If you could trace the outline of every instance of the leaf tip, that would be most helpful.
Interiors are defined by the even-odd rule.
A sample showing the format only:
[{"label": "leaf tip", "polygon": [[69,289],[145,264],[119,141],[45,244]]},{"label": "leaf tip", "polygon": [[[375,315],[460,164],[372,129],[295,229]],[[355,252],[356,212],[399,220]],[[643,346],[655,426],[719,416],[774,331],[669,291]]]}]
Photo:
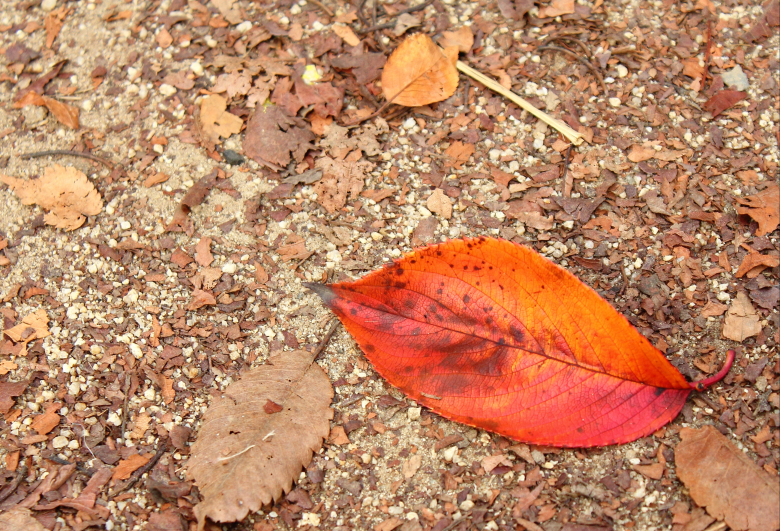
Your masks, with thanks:
[{"label": "leaf tip", "polygon": [[325,305],[329,307],[331,306],[331,302],[336,296],[330,286],[324,284],[316,283],[303,283],[303,286],[309,289],[319,296],[322,300]]}]

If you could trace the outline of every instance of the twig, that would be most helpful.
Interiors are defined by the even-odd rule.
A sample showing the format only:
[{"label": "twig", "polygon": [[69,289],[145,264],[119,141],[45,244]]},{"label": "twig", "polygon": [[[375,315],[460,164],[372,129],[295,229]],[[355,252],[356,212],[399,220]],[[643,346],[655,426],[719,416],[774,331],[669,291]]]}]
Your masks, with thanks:
[{"label": "twig", "polygon": [[701,91],[704,92],[706,85],[707,79],[709,76],[709,68],[711,56],[712,36],[711,18],[707,16],[707,38],[706,45],[707,47],[705,55],[705,63],[704,68],[702,72]]},{"label": "twig", "polygon": [[129,374],[125,372],[125,383],[124,396],[125,394],[123,405],[122,414],[121,431],[120,435],[123,443],[125,442],[125,433],[127,417],[127,411],[129,398],[128,395],[131,383]]},{"label": "twig", "polygon": [[334,15],[333,11],[331,10],[326,6],[318,0],[309,0],[313,3],[326,13],[331,19]]},{"label": "twig", "polygon": [[605,97],[608,93],[606,85],[600,73],[591,62],[583,58],[573,51],[562,47],[551,45],[548,45],[537,48],[538,51],[551,50],[558,51],[570,55],[589,68],[597,78],[602,88]]},{"label": "twig", "polygon": [[[364,34],[394,27],[395,22],[389,22],[381,24],[376,24],[375,18],[372,26],[359,31],[360,34]],[[421,10],[432,4],[434,0],[425,0],[425,1],[417,5],[400,11],[395,14],[396,18],[401,15]],[[376,1],[374,4],[374,8],[376,11]],[[363,6],[365,2],[361,2],[361,7]]]},{"label": "twig", "polygon": [[23,159],[36,158],[54,155],[66,155],[80,157],[92,160],[101,163],[110,168],[113,169],[115,165],[114,163],[104,158],[92,154],[69,150],[48,150],[44,151],[21,154],[18,156]]},{"label": "twig", "polygon": [[563,179],[564,190],[563,191],[563,196],[567,198],[571,197],[572,190],[573,186],[573,176],[570,176],[568,170],[569,168],[570,156],[573,146],[570,145],[567,150],[566,155],[564,166]]},{"label": "twig", "polygon": [[583,135],[575,131],[566,124],[559,120],[538,109],[521,97],[501,85],[495,81],[469,66],[461,61],[457,61],[456,66],[458,70],[491,89],[509,99],[525,110],[538,118],[550,126],[557,130],[573,144],[578,146],[584,142]]},{"label": "twig", "polygon": [[138,480],[146,473],[154,467],[162,456],[167,451],[168,443],[168,438],[161,445],[152,459],[133,473],[132,477],[120,488],[111,494],[114,496],[133,487]]},{"label": "twig", "polygon": [[327,346],[332,336],[335,332],[340,322],[337,318],[333,318],[328,331],[313,354],[312,362],[315,362],[320,355],[321,355]]},{"label": "twig", "polygon": [[0,492],[0,502],[5,501],[11,494],[15,492],[18,486],[26,475],[28,470],[26,466],[22,466],[18,471],[17,474],[9,485],[6,486],[2,492]]}]

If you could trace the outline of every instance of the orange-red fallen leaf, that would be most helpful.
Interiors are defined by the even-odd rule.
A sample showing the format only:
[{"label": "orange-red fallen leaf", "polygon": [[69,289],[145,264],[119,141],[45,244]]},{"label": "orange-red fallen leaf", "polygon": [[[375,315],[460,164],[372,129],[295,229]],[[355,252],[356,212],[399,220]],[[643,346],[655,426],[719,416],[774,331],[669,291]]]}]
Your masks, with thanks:
[{"label": "orange-red fallen leaf", "polygon": [[732,107],[747,97],[747,92],[734,90],[721,90],[715,94],[704,103],[704,109],[711,113],[714,118],[726,110]]},{"label": "orange-red fallen leaf", "polygon": [[6,330],[3,333],[16,343],[25,343],[49,336],[48,325],[49,319],[45,310],[39,309],[23,318],[20,324]]},{"label": "orange-red fallen leaf", "polygon": [[47,434],[58,425],[61,419],[60,415],[55,411],[61,407],[60,403],[54,404],[48,407],[44,413],[33,418],[30,427],[41,435],[45,435]]},{"label": "orange-red fallen leaf", "polygon": [[780,257],[773,255],[764,255],[756,252],[746,255],[735,274],[737,278],[747,275],[748,278],[754,278],[766,268],[777,267],[780,263]]},{"label": "orange-red fallen leaf", "polygon": [[458,83],[458,74],[455,64],[457,57],[457,48],[452,47],[442,51],[426,34],[418,33],[407,38],[399,45],[386,62],[381,76],[383,93],[388,102],[406,106],[421,106],[445,100],[456,91]]},{"label": "orange-red fallen leaf", "polygon": [[[573,275],[527,248],[507,241],[484,238],[456,240],[414,251],[393,264],[356,281],[331,285],[307,284],[339,318],[380,374],[416,401],[448,418],[531,443],[572,447],[606,445],[631,441],[654,432],[677,416],[693,387],[625,318]],[[722,372],[694,386],[701,389],[726,375]],[[730,350],[726,370],[734,358]]]},{"label": "orange-red fallen leaf", "polygon": [[694,501],[701,506],[705,506],[709,514],[719,520],[724,520],[732,530],[773,531],[780,527],[780,489],[776,478],[771,477],[716,429],[712,426],[706,426],[700,429],[683,428],[680,433],[681,441],[675,451],[675,460],[678,476],[688,489]]},{"label": "orange-red fallen leaf", "polygon": [[[304,350],[272,354],[267,364],[245,372],[242,377],[216,396],[206,412],[188,463],[188,476],[194,479],[203,500],[193,509],[202,530],[207,517],[216,523],[241,520],[251,511],[280,498],[284,492],[289,492],[295,479],[328,434],[333,411],[329,406],[333,397],[333,389],[326,374],[312,359],[312,355]],[[270,413],[263,410],[268,401],[281,406],[281,411]]]},{"label": "orange-red fallen leaf", "polygon": [[754,195],[743,198],[737,198],[737,202],[744,206],[736,207],[739,214],[747,215],[754,219],[759,225],[756,235],[763,236],[775,230],[780,222],[780,212],[778,206],[780,203],[780,187],[775,183],[769,183],[769,185],[762,191]]},{"label": "orange-red fallen leaf", "polygon": [[132,473],[149,462],[152,457],[152,454],[147,454],[143,455],[135,454],[125,459],[120,461],[114,469],[111,479],[115,481],[123,480],[129,478]]}]

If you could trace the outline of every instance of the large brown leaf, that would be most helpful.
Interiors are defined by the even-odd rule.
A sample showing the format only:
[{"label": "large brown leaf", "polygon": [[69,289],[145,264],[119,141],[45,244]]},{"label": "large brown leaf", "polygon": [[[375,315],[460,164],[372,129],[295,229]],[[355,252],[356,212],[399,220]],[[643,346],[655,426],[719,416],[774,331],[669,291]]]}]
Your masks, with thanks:
[{"label": "large brown leaf", "polygon": [[744,206],[737,206],[737,213],[747,215],[757,221],[759,226],[756,232],[756,236],[763,236],[775,230],[780,222],[780,216],[778,213],[778,204],[780,204],[780,187],[775,183],[770,183],[764,190],[754,195],[743,198],[736,198],[737,202]]},{"label": "large brown leaf", "polygon": [[283,492],[289,492],[295,479],[328,434],[333,411],[329,408],[333,395],[333,389],[325,372],[316,364],[312,363],[312,354],[299,350],[272,355],[267,363],[244,374],[241,380],[230,385],[211,405],[207,411],[188,465],[188,476],[194,479],[204,500],[194,508],[201,530],[207,517],[216,522],[240,521],[251,511],[280,498]]},{"label": "large brown leaf", "polygon": [[266,107],[258,107],[248,121],[244,143],[244,151],[247,156],[262,164],[269,164],[284,167],[292,160],[301,162],[307,151],[313,147],[311,143],[315,137],[304,121],[291,115],[283,109],[275,105],[270,105]]},{"label": "large brown leaf", "polygon": [[690,491],[691,496],[696,503],[705,507],[710,515],[725,522],[732,530],[775,531],[780,525],[780,506],[778,502],[780,495],[777,479],[770,476],[712,426],[706,426],[701,429],[683,428],[680,434],[682,440],[675,452],[677,475]]}]

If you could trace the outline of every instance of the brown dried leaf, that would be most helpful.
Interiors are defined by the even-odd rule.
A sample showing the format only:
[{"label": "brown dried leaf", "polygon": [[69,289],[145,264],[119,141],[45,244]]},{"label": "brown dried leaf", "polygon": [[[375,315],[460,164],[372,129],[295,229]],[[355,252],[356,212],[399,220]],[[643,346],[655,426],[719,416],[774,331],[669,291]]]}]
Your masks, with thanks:
[{"label": "brown dried leaf", "polygon": [[4,331],[4,334],[16,343],[26,343],[49,336],[48,325],[49,320],[45,310],[39,309],[23,318],[21,323]]},{"label": "brown dried leaf", "polygon": [[227,111],[227,100],[221,96],[215,95],[205,96],[201,101],[200,118],[202,130],[209,138],[214,143],[220,143],[219,137],[226,138],[241,131],[241,127],[243,123],[242,119],[235,115]]},{"label": "brown dried leaf", "polygon": [[30,382],[24,381],[20,382],[0,382],[0,414],[5,415],[13,406],[15,402],[15,397],[22,395]]},{"label": "brown dried leaf", "polygon": [[384,67],[381,78],[383,93],[387,101],[400,105],[415,107],[445,100],[454,93],[458,85],[458,72],[455,66],[457,58],[457,48],[450,48],[443,51],[425,34],[419,33],[406,38],[391,55]]},{"label": "brown dried leaf", "polygon": [[16,506],[1,514],[0,515],[0,531],[17,531],[21,530],[30,531],[47,531],[45,527],[33,517],[31,512],[28,508]]},{"label": "brown dried leaf", "polygon": [[329,157],[322,157],[314,164],[323,171],[323,178],[315,184],[314,191],[318,194],[317,202],[332,214],[344,207],[349,197],[356,200],[364,186],[364,174],[373,167],[372,163],[365,161],[350,162],[333,160]]},{"label": "brown dried leaf", "polygon": [[780,26],[780,1],[776,0],[770,0],[764,4],[764,12],[761,18],[755,22],[747,32],[743,35],[743,39],[748,43],[759,42],[772,35],[772,27],[776,27]]},{"label": "brown dried leaf", "polygon": [[314,135],[308,128],[305,121],[290,115],[280,107],[273,104],[266,107],[258,107],[248,121],[244,145],[244,151],[247,156],[262,164],[269,164],[284,167],[292,160],[301,162],[307,151],[314,146],[310,144],[314,139]]},{"label": "brown dried leaf", "polygon": [[378,78],[382,68],[386,62],[386,57],[380,53],[367,53],[359,55],[344,55],[332,58],[332,66],[340,70],[351,69],[358,85],[365,85]]},{"label": "brown dried leaf", "polygon": [[443,48],[456,47],[460,52],[467,53],[473,47],[474,41],[474,37],[470,27],[466,26],[463,26],[454,31],[446,31],[442,32],[442,36],[438,43]]},{"label": "brown dried leaf", "polygon": [[52,98],[46,96],[42,96],[44,104],[51,113],[64,125],[72,129],[78,129],[79,125],[79,108],[58,101]]},{"label": "brown dried leaf", "polygon": [[452,216],[453,207],[450,198],[446,196],[441,188],[437,188],[428,198],[426,204],[427,208],[432,212],[439,215],[445,219],[450,219]]},{"label": "brown dried leaf", "polygon": [[210,249],[211,248],[212,238],[202,237],[199,241],[195,248],[195,259],[198,264],[205,267],[209,266],[213,261],[213,256]]},{"label": "brown dried leaf", "polygon": [[129,478],[131,474],[149,462],[152,457],[152,454],[147,454],[143,455],[135,454],[125,459],[120,461],[114,469],[111,479],[115,481],[123,480]]},{"label": "brown dried leaf", "polygon": [[740,342],[744,341],[746,338],[757,335],[761,330],[760,320],[758,315],[745,292],[740,291],[731,305],[726,315],[722,330],[722,337]]},{"label": "brown dried leaf", "polygon": [[705,102],[703,106],[705,110],[711,113],[714,118],[726,110],[732,107],[747,97],[747,92],[734,90],[720,90]]},{"label": "brown dried leaf", "polygon": [[552,0],[550,5],[539,10],[539,18],[550,18],[568,14],[572,14],[575,12],[574,5],[574,0]]},{"label": "brown dried leaf", "polygon": [[780,214],[778,211],[778,204],[780,204],[780,187],[775,183],[770,183],[764,190],[754,195],[743,198],[736,198],[737,202],[744,206],[736,208],[739,214],[747,215],[754,219],[759,225],[756,235],[763,236],[773,231],[777,228],[780,221]]},{"label": "brown dried leaf", "polygon": [[443,153],[452,159],[452,164],[456,169],[460,169],[462,165],[468,161],[471,155],[475,154],[475,146],[472,144],[455,141]]},{"label": "brown dried leaf", "polygon": [[334,24],[332,27],[333,32],[341,38],[344,42],[350,46],[357,46],[361,41],[360,39],[354,32],[350,27],[342,24]]},{"label": "brown dried leaf", "polygon": [[747,278],[754,278],[766,268],[777,267],[780,263],[780,257],[773,255],[763,255],[759,253],[749,253],[743,260],[735,274],[737,278],[747,274]]},{"label": "brown dried leaf", "polygon": [[188,310],[193,311],[201,308],[208,305],[215,305],[217,301],[213,294],[207,291],[197,289],[193,291],[192,300],[188,306]]},{"label": "brown dried leaf", "polygon": [[63,26],[65,18],[69,12],[69,8],[65,7],[62,7],[49,13],[44,21],[44,25],[46,32],[46,47],[50,49]]},{"label": "brown dried leaf", "polygon": [[753,531],[775,531],[780,525],[780,506],[777,502],[780,492],[776,478],[770,476],[711,425],[701,429],[683,428],[680,433],[681,442],[674,452],[678,478],[687,486],[694,501],[707,509],[708,513],[718,520],[724,520],[732,530],[739,531],[749,529]]},{"label": "brown dried leaf", "polygon": [[[329,406],[333,396],[333,389],[327,376],[305,350],[273,354],[267,364],[246,372],[240,381],[232,383],[210,406],[206,413],[188,463],[188,475],[195,480],[204,500],[194,508],[201,529],[207,517],[216,522],[229,522],[241,520],[251,511],[257,511],[263,505],[279,499],[283,493],[289,492],[295,479],[328,434],[333,411]],[[268,400],[283,406],[282,412],[269,414],[262,410]]]},{"label": "brown dried leaf", "polygon": [[58,403],[49,406],[44,413],[33,418],[30,427],[41,435],[45,435],[47,434],[58,425],[61,419],[60,415],[56,412],[62,405]]},{"label": "brown dried leaf", "polygon": [[86,215],[95,215],[101,212],[103,204],[100,195],[92,184],[83,173],[72,167],[64,167],[56,165],[45,169],[44,176],[39,179],[27,181],[0,174],[0,180],[11,188],[25,205],[37,204],[50,212],[45,215],[44,220],[47,224],[70,231],[79,228],[86,220]]}]

